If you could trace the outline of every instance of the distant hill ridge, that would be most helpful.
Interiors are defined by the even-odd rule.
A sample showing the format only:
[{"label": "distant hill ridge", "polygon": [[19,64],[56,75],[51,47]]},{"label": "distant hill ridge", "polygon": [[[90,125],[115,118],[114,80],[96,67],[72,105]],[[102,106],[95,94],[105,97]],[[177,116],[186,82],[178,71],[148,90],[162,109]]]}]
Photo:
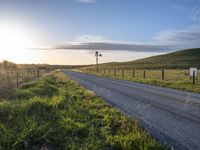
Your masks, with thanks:
[{"label": "distant hill ridge", "polygon": [[200,48],[196,48],[194,49],[188,49],[170,53],[168,54],[160,55],[142,59],[138,60],[131,61],[127,62],[114,62],[102,64],[99,66],[103,68],[122,69],[151,69],[170,68],[183,68],[196,67],[200,68]]}]

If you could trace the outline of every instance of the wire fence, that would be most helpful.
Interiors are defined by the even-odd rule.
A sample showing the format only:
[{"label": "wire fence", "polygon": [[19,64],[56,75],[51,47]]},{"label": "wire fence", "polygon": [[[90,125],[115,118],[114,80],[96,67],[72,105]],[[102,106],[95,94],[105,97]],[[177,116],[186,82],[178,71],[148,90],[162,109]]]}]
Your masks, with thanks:
[{"label": "wire fence", "polygon": [[0,69],[0,97],[5,95],[12,91],[16,88],[20,87],[22,84],[30,81],[39,79],[39,78],[48,73],[52,70],[48,69],[30,68],[19,68],[17,69]]},{"label": "wire fence", "polygon": [[[120,69],[122,70],[116,69],[99,69],[97,73],[95,69],[84,69],[83,71],[85,72],[99,74],[109,76],[117,77],[121,78],[125,78],[132,79],[130,78],[141,79],[146,79],[159,80],[175,82],[180,81],[185,82],[183,81],[188,81],[192,83],[193,83],[192,75],[191,77],[190,74],[189,69],[160,69],[154,70],[150,69],[146,70],[139,69],[135,70],[126,70]],[[198,77],[195,77],[195,83],[197,84],[199,83],[200,85],[200,80],[198,80]],[[198,74],[200,74],[200,71],[198,71]]]}]

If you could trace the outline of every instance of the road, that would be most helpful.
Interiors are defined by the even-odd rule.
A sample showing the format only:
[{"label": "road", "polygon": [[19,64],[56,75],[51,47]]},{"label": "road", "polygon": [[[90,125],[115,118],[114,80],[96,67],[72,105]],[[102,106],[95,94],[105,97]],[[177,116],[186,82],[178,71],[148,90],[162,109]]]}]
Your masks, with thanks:
[{"label": "road", "polygon": [[94,91],[97,95],[101,97],[108,103],[113,106],[118,108],[126,114],[139,120],[144,128],[163,143],[173,147],[178,150],[200,150],[200,94],[198,94],[165,88],[154,86],[120,80],[112,79],[104,77],[100,77],[83,73],[75,72],[67,70],[65,73],[72,78],[88,89]]}]

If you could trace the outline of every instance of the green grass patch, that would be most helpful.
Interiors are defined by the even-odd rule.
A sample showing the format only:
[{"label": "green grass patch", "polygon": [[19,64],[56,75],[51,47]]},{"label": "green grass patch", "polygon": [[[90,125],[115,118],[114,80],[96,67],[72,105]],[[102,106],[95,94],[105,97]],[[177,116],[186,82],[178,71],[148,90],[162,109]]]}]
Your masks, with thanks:
[{"label": "green grass patch", "polygon": [[0,149],[4,150],[39,149],[78,149],[120,149],[151,150],[160,150],[165,148],[162,145],[141,128],[137,120],[127,117],[117,110],[107,105],[104,101],[97,97],[91,92],[85,89],[75,82],[62,74],[56,73],[44,77],[40,80],[28,83],[15,91],[9,99],[0,100]]},{"label": "green grass patch", "polygon": [[91,70],[80,69],[82,70],[77,70],[85,73],[93,74],[95,75],[107,77],[116,79],[132,81],[133,82],[143,83],[153,85],[170,88],[177,89],[185,91],[200,93],[200,80],[199,78],[197,79],[195,84],[192,83],[192,79],[190,79],[188,73],[189,75],[188,70],[180,69],[166,69],[165,72],[165,79],[163,80],[161,80],[161,70],[146,70],[146,78],[143,78],[143,71],[145,70],[135,70],[135,77],[133,77],[133,75],[132,70],[124,70],[124,76],[122,76],[122,74],[121,70],[117,70],[116,72],[116,76],[114,73],[114,70],[106,70],[105,73],[101,70],[102,71],[98,73],[94,72],[89,71]]},{"label": "green grass patch", "polygon": [[[123,69],[125,70],[130,69],[176,69],[180,68],[185,69],[187,68],[188,69],[193,66],[200,68],[200,60],[199,62],[200,56],[200,48],[196,48],[192,49],[188,49],[174,52],[166,54],[154,56],[142,59],[126,62],[113,62],[101,64],[99,64],[99,68],[102,69]],[[95,65],[91,65],[84,68],[91,68],[95,69]]]}]

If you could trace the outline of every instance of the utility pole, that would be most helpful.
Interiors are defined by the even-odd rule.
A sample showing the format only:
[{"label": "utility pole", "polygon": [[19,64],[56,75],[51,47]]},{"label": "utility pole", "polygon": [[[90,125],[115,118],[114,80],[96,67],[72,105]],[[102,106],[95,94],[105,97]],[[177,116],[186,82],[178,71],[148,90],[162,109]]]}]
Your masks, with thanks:
[{"label": "utility pole", "polygon": [[97,51],[95,52],[96,62],[96,72],[98,73],[99,72],[98,61],[98,57],[102,57],[102,54],[98,54],[100,53]]}]

